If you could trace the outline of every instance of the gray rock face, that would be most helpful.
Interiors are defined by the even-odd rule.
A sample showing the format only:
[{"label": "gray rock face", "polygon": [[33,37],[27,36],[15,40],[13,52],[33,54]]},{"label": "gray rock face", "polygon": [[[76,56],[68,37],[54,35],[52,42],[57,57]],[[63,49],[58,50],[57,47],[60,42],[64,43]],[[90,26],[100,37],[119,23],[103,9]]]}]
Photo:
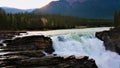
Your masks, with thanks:
[{"label": "gray rock face", "polygon": [[104,41],[105,46],[107,50],[110,50],[118,53],[119,55],[120,53],[120,28],[116,28],[112,29],[109,31],[98,32],[96,33],[96,37],[97,37],[103,41]]}]

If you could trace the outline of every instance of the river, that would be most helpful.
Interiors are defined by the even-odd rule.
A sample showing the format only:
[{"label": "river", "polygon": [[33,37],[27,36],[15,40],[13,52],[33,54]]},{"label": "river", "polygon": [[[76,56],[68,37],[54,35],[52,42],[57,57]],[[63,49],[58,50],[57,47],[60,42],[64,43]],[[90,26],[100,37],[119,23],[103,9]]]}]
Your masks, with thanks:
[{"label": "river", "polygon": [[101,68],[120,68],[120,57],[117,53],[109,51],[110,50],[105,50],[104,44],[103,41],[102,41],[95,37],[95,32],[104,31],[104,30],[108,30],[111,28],[109,27],[103,27],[99,28],[92,28],[78,29],[74,29],[58,30],[42,31],[29,31],[26,33],[21,34],[19,37],[34,35],[41,35],[48,36],[52,39],[53,43],[53,48],[55,49],[55,53],[54,51],[53,54],[57,54],[59,56],[66,56],[75,55],[76,57],[81,56],[89,56],[91,58],[95,59],[95,61],[98,67]]}]

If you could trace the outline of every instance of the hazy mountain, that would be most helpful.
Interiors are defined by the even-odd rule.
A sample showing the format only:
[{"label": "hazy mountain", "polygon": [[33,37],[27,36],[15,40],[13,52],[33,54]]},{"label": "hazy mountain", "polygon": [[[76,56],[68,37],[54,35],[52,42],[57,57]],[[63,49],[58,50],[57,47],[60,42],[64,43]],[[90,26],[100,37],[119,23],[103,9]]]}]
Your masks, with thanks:
[{"label": "hazy mountain", "polygon": [[6,7],[0,7],[0,8],[5,9],[3,10],[7,13],[22,13],[27,12],[31,12],[35,9],[26,9],[26,10],[14,8]]},{"label": "hazy mountain", "polygon": [[5,13],[5,12],[1,7],[0,9],[0,13]]},{"label": "hazy mountain", "polygon": [[114,11],[119,10],[120,10],[120,0],[60,0],[58,1],[54,1],[49,4],[46,6],[42,8],[34,10],[33,12],[36,13],[42,12],[43,13],[53,13],[58,14],[69,15],[82,17],[89,18],[113,18],[114,16]]}]

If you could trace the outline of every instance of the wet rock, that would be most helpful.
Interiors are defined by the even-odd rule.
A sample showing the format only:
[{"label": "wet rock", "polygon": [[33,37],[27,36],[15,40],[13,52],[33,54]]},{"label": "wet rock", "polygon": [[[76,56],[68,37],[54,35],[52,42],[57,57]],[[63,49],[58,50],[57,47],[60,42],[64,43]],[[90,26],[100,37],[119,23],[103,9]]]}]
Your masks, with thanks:
[{"label": "wet rock", "polygon": [[65,59],[63,57],[55,56],[47,56],[35,58],[36,57],[32,58],[27,58],[25,57],[24,59],[24,56],[13,56],[11,57],[10,57],[3,61],[2,66],[9,66],[24,67],[38,67],[53,68],[97,68],[96,63],[95,65],[95,61],[92,60],[94,59],[86,59],[80,58],[82,59],[76,59],[76,58],[71,56]]},{"label": "wet rock", "polygon": [[58,40],[61,41],[65,41],[64,37],[62,36],[58,36]]},{"label": "wet rock", "polygon": [[16,55],[20,55],[30,57],[42,57],[46,55],[40,50],[36,50],[34,51],[21,51],[11,52],[7,54],[4,54],[4,56],[11,56],[14,55],[12,56]]},{"label": "wet rock", "polygon": [[16,51],[21,50],[19,51],[24,50],[43,50],[48,53],[50,53],[54,52],[54,49],[52,47],[52,41],[49,37],[39,36],[25,36],[27,37],[16,38],[12,40],[6,40],[3,42],[7,44],[7,47],[4,47],[5,50],[12,50],[10,51],[16,50],[14,51],[18,50]]},{"label": "wet rock", "polygon": [[0,46],[3,46],[2,42],[1,44],[0,42]]},{"label": "wet rock", "polygon": [[116,27],[118,28],[112,28],[112,29],[108,31],[98,32],[96,34],[96,38],[97,36],[100,40],[104,41],[104,42],[106,49],[106,50],[110,50],[118,53],[119,55],[120,53],[120,27]]},{"label": "wet rock", "polygon": [[14,55],[16,56],[2,56],[2,58],[4,59],[0,60],[1,64],[0,62],[0,67],[12,66],[16,66],[16,63],[20,61],[19,60],[25,59],[29,58],[25,56],[20,56]]},{"label": "wet rock", "polygon": [[0,67],[3,68],[18,68],[15,66],[6,66],[4,67]]},{"label": "wet rock", "polygon": [[62,62],[62,58],[60,57],[43,57],[41,58],[33,58],[21,60],[19,63],[20,66],[32,66],[30,65],[35,66],[53,66],[58,64]]},{"label": "wet rock", "polygon": [[0,34],[0,40],[10,39],[14,37],[16,35],[20,35],[20,33],[27,33],[25,32],[21,32],[17,31],[19,32],[15,31],[11,32],[7,31],[1,31]]}]

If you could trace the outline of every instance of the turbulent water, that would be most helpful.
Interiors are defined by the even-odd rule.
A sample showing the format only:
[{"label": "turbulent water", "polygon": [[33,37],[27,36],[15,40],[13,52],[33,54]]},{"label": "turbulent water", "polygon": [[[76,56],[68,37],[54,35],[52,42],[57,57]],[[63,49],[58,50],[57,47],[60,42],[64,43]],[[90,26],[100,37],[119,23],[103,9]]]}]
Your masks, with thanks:
[{"label": "turbulent water", "polygon": [[79,56],[89,56],[91,58],[95,59],[96,63],[99,68],[120,68],[120,57],[117,53],[106,50],[105,49],[103,42],[104,41],[102,41],[95,37],[95,32],[103,31],[105,30],[109,30],[109,27],[103,27],[101,28],[92,28],[80,29],[76,29],[60,30],[44,31],[36,32],[32,31],[34,32],[29,32],[25,35],[24,33],[22,36],[35,35],[43,35],[51,37],[51,38],[53,42],[53,47],[55,50],[54,54],[56,54],[60,56],[68,56],[72,55]]},{"label": "turbulent water", "polygon": [[102,41],[98,39],[93,35],[95,34],[90,33],[88,34],[72,34],[60,35],[52,37],[53,42],[53,46],[55,50],[54,54],[57,54],[61,56],[67,56],[71,55],[80,56],[89,56],[91,58],[95,59],[96,63],[99,68],[120,68],[120,56],[117,54],[113,52],[107,51],[106,51]]},{"label": "turbulent water", "polygon": [[89,56],[91,58],[95,59],[95,61],[98,67],[101,68],[120,68],[120,57],[117,53],[106,50],[105,49],[103,42],[104,41],[102,41],[95,37],[95,32],[97,32],[105,30],[109,30],[109,28],[104,27],[102,28],[91,28],[81,29],[77,29],[61,30],[57,30],[47,31],[27,32],[27,34],[21,34],[21,36],[37,35],[43,35],[51,37],[51,38],[53,42],[53,47],[55,50],[56,51],[52,54],[56,54],[60,56],[68,56],[72,55],[79,56]]}]

